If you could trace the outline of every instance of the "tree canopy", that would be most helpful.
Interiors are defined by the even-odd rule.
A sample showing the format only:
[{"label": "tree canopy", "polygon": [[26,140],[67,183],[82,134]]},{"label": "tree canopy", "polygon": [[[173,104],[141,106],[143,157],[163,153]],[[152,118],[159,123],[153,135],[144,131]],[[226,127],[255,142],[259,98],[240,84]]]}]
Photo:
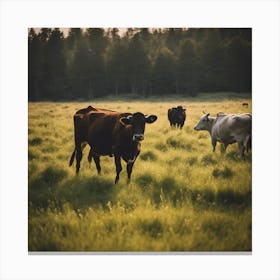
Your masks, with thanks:
[{"label": "tree canopy", "polygon": [[85,30],[78,28],[70,28],[67,38],[59,28],[43,28],[37,33],[31,27],[28,37],[28,93],[30,101],[45,100],[62,100],[89,99],[113,94],[118,95],[123,93],[142,95],[146,97],[150,95],[167,95],[178,94],[188,96],[194,96],[202,92],[232,91],[237,92],[250,92],[252,85],[252,56],[251,29],[247,28],[138,28],[128,28],[125,34],[121,36],[118,28],[89,28]]}]

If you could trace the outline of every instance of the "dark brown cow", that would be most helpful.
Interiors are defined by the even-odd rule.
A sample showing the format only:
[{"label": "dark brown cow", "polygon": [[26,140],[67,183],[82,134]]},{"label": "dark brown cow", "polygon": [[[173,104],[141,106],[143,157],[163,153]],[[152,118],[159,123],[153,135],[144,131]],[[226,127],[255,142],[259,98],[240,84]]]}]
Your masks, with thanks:
[{"label": "dark brown cow", "polygon": [[128,113],[92,111],[89,114],[90,125],[88,135],[88,142],[91,148],[90,154],[93,156],[98,173],[101,173],[100,160],[100,156],[110,155],[114,155],[116,170],[115,184],[119,179],[119,175],[122,169],[121,162],[121,157],[127,164],[127,170],[128,180],[130,180],[133,166],[136,159],[140,152],[141,145],[140,142],[144,139],[145,123],[154,123],[157,119],[157,116],[153,115],[147,116],[139,112],[133,114]]},{"label": "dark brown cow", "polygon": [[171,127],[174,126],[180,127],[181,130],[184,125],[186,117],[186,108],[185,108],[182,106],[178,106],[176,107],[170,108],[168,111],[168,118]]},{"label": "dark brown cow", "polygon": [[[80,164],[82,157],[82,150],[84,149],[88,142],[88,131],[90,123],[89,122],[89,113],[93,111],[103,111],[112,112],[114,111],[99,108],[95,108],[91,106],[86,107],[88,108],[84,108],[79,110],[75,113],[73,117],[74,123],[74,135],[75,147],[70,159],[69,164],[70,167],[73,163],[76,154],[76,173],[78,173],[80,168]],[[91,150],[88,157],[89,161],[91,160]]]}]

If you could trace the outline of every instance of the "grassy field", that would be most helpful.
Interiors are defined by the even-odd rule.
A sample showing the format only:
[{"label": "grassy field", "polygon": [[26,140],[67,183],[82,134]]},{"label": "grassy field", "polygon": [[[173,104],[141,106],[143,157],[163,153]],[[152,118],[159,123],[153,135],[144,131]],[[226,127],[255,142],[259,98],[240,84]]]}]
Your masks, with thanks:
[{"label": "grassy field", "polygon": [[[225,95],[206,95],[199,98],[179,99],[122,100],[112,99],[75,103],[53,103],[49,102],[29,103],[28,114],[28,179],[28,245],[29,251],[251,251],[251,195],[252,191],[251,180],[251,152],[243,162],[239,156],[237,144],[230,145],[226,153],[221,155],[218,144],[217,151],[213,153],[208,132],[197,132],[193,128],[202,114],[203,110],[210,112],[212,116],[221,111],[228,113],[236,113],[251,112],[251,98],[244,96],[237,98],[225,93]],[[87,161],[89,146],[85,148],[79,176],[75,176],[75,167],[68,166],[70,156],[74,148],[72,116],[76,110],[90,105],[114,110],[134,112],[139,111],[148,114],[156,114],[159,118],[154,124],[146,125],[145,139],[142,143],[141,153],[134,166],[131,181],[128,185],[124,161],[119,183],[114,185],[115,172],[114,159],[109,157],[101,157],[102,174],[98,177],[94,162],[91,166]],[[167,108],[180,104],[187,107],[187,119],[183,130],[170,128],[167,118]],[[249,103],[248,109],[242,106],[243,101]]]}]

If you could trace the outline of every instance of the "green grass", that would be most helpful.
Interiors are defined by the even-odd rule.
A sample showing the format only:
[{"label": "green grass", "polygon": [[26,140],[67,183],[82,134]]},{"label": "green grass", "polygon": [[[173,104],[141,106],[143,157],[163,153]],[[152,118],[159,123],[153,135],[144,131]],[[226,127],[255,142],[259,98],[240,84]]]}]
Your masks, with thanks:
[{"label": "green grass", "polygon": [[[237,144],[230,145],[225,153],[221,154],[219,149],[213,154],[210,138],[208,132],[196,132],[193,128],[205,109],[213,115],[221,111],[228,113],[251,112],[251,100],[242,95],[237,98],[232,94],[205,95],[200,98],[159,100],[154,97],[148,100],[130,100],[113,98],[84,103],[53,103],[49,102],[29,103],[28,150],[28,200],[29,204],[28,223],[28,246],[30,251],[251,251],[251,154],[247,155],[245,161],[240,160]],[[73,131],[73,113],[78,109],[90,105],[120,111],[142,112],[148,114],[157,114],[158,120],[153,124],[147,125],[141,152],[134,166],[131,181],[128,185],[124,161],[119,183],[114,185],[115,171],[114,160],[110,157],[101,157],[102,173],[98,176],[94,164],[87,163],[88,146],[84,149],[79,176],[75,176],[75,166],[68,167],[69,159],[74,148]],[[167,109],[180,103],[187,107],[187,119],[183,130],[170,128],[167,118]],[[242,102],[249,102],[249,108],[242,108]]]}]

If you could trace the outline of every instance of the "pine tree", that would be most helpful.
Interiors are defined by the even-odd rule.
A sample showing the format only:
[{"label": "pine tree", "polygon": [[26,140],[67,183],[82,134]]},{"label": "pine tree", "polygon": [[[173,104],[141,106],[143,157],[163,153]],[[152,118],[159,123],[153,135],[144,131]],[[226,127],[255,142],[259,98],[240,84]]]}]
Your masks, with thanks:
[{"label": "pine tree", "polygon": [[198,70],[198,59],[194,45],[192,41],[188,39],[183,39],[180,43],[178,51],[178,55],[176,67],[177,71],[177,75],[178,86],[177,90],[181,93],[193,96],[197,94]]}]

